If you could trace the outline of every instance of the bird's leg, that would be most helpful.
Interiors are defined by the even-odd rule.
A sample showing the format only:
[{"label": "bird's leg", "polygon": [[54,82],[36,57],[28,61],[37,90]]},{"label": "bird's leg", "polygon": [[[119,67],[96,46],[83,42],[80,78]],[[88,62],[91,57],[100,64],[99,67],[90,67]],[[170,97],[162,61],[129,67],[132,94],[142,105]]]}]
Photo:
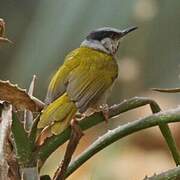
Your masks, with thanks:
[{"label": "bird's leg", "polygon": [[81,113],[77,112],[75,116],[75,119],[80,119],[80,120],[85,118],[87,116],[83,113]]},{"label": "bird's leg", "polygon": [[105,119],[105,122],[108,123],[109,119],[109,108],[108,104],[102,104],[100,107],[100,111],[102,112]]},{"label": "bird's leg", "polygon": [[71,120],[70,124],[73,131],[75,132],[78,137],[80,137],[84,135],[84,134],[81,129],[78,123],[78,121],[75,117]]}]

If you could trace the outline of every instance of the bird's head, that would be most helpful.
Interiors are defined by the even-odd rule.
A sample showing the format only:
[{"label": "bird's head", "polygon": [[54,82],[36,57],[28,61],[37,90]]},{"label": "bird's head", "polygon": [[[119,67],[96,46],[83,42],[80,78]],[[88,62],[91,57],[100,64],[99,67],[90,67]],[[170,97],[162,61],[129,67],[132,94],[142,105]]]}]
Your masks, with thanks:
[{"label": "bird's head", "polygon": [[124,30],[121,30],[109,27],[104,27],[95,30],[89,33],[89,34],[86,38],[82,43],[81,46],[84,46],[89,47],[94,49],[99,50],[112,55],[116,55],[115,54],[117,51],[120,43],[120,39],[130,32],[131,32],[137,29],[137,27],[131,27]]}]

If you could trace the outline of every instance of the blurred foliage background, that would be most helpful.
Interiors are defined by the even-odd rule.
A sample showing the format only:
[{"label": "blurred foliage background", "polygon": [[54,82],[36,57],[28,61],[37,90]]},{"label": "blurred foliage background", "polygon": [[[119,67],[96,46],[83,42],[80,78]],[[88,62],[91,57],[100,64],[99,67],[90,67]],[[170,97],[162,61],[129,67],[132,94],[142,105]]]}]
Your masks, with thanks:
[{"label": "blurred foliage background", "polygon": [[[180,13],[179,9],[180,5],[180,1],[176,0],[172,1],[166,0],[76,0],[56,0],[52,1],[46,0],[39,1],[31,0],[0,0],[0,17],[6,21],[7,35],[14,43],[14,45],[0,45],[0,79],[5,80],[9,79],[11,82],[19,84],[20,87],[27,88],[34,73],[38,77],[36,89],[36,96],[42,99],[44,99],[50,78],[61,63],[62,65],[65,56],[70,50],[77,48],[88,32],[94,29],[104,26],[111,26],[121,29],[135,25],[139,27],[137,31],[129,35],[122,41],[118,56],[118,61],[120,73],[112,94],[109,100],[109,104],[117,103],[125,99],[135,96],[146,96],[151,97],[157,100],[161,106],[165,109],[177,106],[180,100],[180,95],[170,95],[151,92],[150,88],[155,87],[178,87],[180,70],[179,62],[180,58],[180,25],[179,21]],[[153,128],[132,136],[114,144],[97,155],[90,160],[68,179],[73,180],[80,179],[107,180],[111,179],[116,180],[120,179],[124,180],[141,179],[146,175],[151,175],[155,172],[159,172],[168,168],[173,167],[173,162],[167,150],[158,128]],[[117,118],[107,125],[103,124],[88,131],[79,146],[77,154],[87,147],[94,140],[103,133],[116,126],[147,115],[151,113],[148,107],[144,107],[124,114]],[[57,150],[49,160],[42,173],[46,171],[51,174],[54,171],[62,157],[65,146]],[[173,131],[178,143],[180,135],[178,124],[172,126]]]}]

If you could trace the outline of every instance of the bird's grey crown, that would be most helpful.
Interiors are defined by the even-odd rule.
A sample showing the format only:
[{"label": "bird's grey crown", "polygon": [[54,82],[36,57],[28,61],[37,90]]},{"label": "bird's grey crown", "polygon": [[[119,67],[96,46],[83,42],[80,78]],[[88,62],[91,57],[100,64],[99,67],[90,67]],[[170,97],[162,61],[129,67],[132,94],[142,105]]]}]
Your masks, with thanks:
[{"label": "bird's grey crown", "polygon": [[110,38],[115,39],[117,36],[118,38],[121,32],[119,29],[108,27],[102,27],[104,28],[100,28],[93,31],[89,33],[89,35],[85,38],[88,40],[93,39],[91,40],[96,40],[100,41],[105,38]]},{"label": "bird's grey crown", "polygon": [[120,41],[121,38],[127,34],[137,29],[137,27],[133,26],[135,27],[126,28],[128,29],[120,30],[115,28],[107,27],[100,28],[93,31],[89,33],[89,34],[86,38],[81,44],[81,46],[83,46],[91,48],[102,51],[108,54],[115,55],[119,47]]}]

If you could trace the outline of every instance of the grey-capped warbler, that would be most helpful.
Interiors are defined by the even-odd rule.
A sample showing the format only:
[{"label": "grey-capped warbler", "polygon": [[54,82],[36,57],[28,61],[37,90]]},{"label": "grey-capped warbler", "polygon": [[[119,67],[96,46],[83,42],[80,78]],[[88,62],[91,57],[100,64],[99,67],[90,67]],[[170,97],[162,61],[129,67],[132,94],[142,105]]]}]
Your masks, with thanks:
[{"label": "grey-capped warbler", "polygon": [[58,70],[52,78],[49,85],[46,100],[47,105],[44,109],[41,116],[38,124],[38,128],[44,128],[49,127],[52,133],[56,135],[62,132],[69,125],[71,120],[77,112],[81,113],[85,113],[91,109],[98,109],[100,105],[106,104],[107,95],[109,90],[113,84],[118,75],[118,67],[115,56],[120,44],[120,39],[126,35],[130,32],[138,28],[136,27],[131,27],[124,30],[119,30],[114,28],[108,27],[103,27],[89,33],[85,40],[81,43],[80,47],[74,50],[67,55],[65,59],[64,63]]}]

